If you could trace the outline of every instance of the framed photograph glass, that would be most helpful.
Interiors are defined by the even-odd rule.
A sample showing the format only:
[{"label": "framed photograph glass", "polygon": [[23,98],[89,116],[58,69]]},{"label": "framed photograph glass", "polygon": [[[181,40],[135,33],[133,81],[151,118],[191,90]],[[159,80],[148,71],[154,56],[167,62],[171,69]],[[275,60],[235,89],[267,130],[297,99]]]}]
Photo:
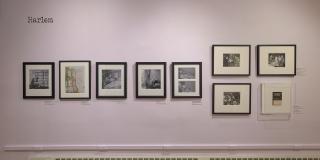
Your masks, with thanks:
[{"label": "framed photograph glass", "polygon": [[213,83],[213,106],[212,113],[215,114],[250,114],[251,112],[251,83]]},{"label": "framed photograph glass", "polygon": [[99,98],[127,98],[127,63],[125,62],[96,62],[96,97]]},{"label": "framed photograph glass", "polygon": [[55,73],[54,68],[54,62],[23,62],[23,97],[24,99],[43,98],[55,98],[54,85],[54,77]]},{"label": "framed photograph glass", "polygon": [[295,76],[296,74],[296,45],[258,45],[257,48],[257,75],[260,76]]},{"label": "framed photograph glass", "polygon": [[136,62],[136,98],[166,98],[166,62]]},{"label": "framed photograph glass", "polygon": [[213,45],[212,48],[212,75],[215,76],[249,76],[250,74],[251,52],[251,46],[249,45]]},{"label": "framed photograph glass", "polygon": [[202,98],[202,62],[173,62],[172,65],[172,98]]},{"label": "framed photograph glass", "polygon": [[290,83],[268,83],[270,84],[265,83],[267,84],[262,84],[262,114],[290,114],[291,112],[291,89],[292,87]]},{"label": "framed photograph glass", "polygon": [[89,61],[59,61],[59,69],[60,79],[59,77],[60,85],[59,89],[60,91],[60,99],[90,99],[91,97],[91,62]]}]

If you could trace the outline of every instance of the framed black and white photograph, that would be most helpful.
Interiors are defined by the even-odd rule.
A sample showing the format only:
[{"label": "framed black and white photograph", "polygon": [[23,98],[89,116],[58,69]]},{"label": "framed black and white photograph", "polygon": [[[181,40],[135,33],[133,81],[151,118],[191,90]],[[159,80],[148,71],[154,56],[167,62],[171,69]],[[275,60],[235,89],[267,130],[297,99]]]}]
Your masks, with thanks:
[{"label": "framed black and white photograph", "polygon": [[172,71],[171,69],[172,75],[172,98],[202,98],[202,62],[173,62],[172,65]]},{"label": "framed black and white photograph", "polygon": [[249,76],[250,74],[251,52],[251,46],[249,45],[213,45],[212,48],[212,75],[215,76]]},{"label": "framed black and white photograph", "polygon": [[257,48],[257,75],[260,76],[295,76],[296,74],[296,45],[258,45]]},{"label": "framed black and white photograph", "polygon": [[60,99],[90,99],[91,97],[91,62],[89,61],[59,61],[59,71],[60,79],[59,77],[60,85],[59,89],[60,91]]},{"label": "framed black and white photograph", "polygon": [[166,98],[166,62],[136,62],[136,98]]},{"label": "framed black and white photograph", "polygon": [[25,99],[50,98],[54,98],[55,96],[54,78],[55,72],[54,68],[55,68],[54,62],[23,62],[23,98]]},{"label": "framed black and white photograph", "polygon": [[213,83],[212,92],[213,92],[212,97],[213,95],[213,106],[212,113],[215,114],[251,114],[251,83]]},{"label": "framed black and white photograph", "polygon": [[292,102],[291,95],[291,89],[292,87],[290,83],[266,83],[262,84],[262,110],[262,114],[290,114],[291,112],[291,100]]},{"label": "framed black and white photograph", "polygon": [[96,97],[99,98],[126,98],[127,96],[127,63],[125,62],[96,62]]}]

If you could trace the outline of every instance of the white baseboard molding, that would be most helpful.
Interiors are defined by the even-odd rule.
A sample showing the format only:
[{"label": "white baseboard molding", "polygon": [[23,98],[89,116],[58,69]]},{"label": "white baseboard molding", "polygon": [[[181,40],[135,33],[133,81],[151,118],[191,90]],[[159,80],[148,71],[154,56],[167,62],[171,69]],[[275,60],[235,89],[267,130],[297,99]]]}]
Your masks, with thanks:
[{"label": "white baseboard molding", "polygon": [[197,145],[193,145],[188,145],[7,145],[3,147],[3,151],[21,152],[26,151],[98,151],[119,150],[320,150],[320,144],[229,144],[223,144],[203,145],[201,144]]}]

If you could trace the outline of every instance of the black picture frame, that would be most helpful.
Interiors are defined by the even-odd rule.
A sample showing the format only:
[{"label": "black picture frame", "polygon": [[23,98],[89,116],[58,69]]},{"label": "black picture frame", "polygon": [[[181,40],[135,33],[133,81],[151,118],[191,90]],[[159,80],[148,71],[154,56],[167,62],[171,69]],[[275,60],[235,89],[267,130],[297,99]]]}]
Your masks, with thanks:
[{"label": "black picture frame", "polygon": [[[101,98],[127,98],[127,62],[96,62],[96,98],[100,99]],[[123,65],[123,78],[124,82],[123,87],[123,95],[101,95],[101,93],[99,92],[101,84],[99,82],[100,77],[99,66],[102,65]]]},{"label": "black picture frame", "polygon": [[[174,98],[202,98],[202,62],[172,62],[171,67],[171,74],[172,72],[171,79],[172,86],[171,89],[171,97]],[[194,75],[197,76],[191,81],[195,81],[196,83],[196,79],[198,79],[198,83],[199,84],[195,85],[195,91],[196,89],[197,91],[196,86],[198,86],[199,95],[190,95],[186,96],[180,95],[176,95],[175,92],[176,91],[175,84],[177,80],[175,75],[180,73],[176,73],[175,70],[175,66],[178,66],[176,65],[187,66],[193,66],[198,65],[199,67],[198,75]],[[186,80],[188,80],[187,78]],[[196,70],[195,71],[196,73]]]},{"label": "black picture frame", "polygon": [[[166,98],[166,67],[166,62],[136,62],[136,75],[135,73],[136,79],[135,79],[136,81],[136,98]],[[141,95],[139,92],[140,87],[139,84],[139,66],[144,66],[142,65],[147,65],[145,66],[152,65],[161,65],[163,70],[163,94],[159,95]]]},{"label": "black picture frame", "polygon": [[[212,99],[213,97],[212,106],[212,114],[215,115],[250,115],[251,113],[251,92],[252,88],[251,83],[213,83],[212,86]],[[249,104],[248,112],[216,112],[215,107],[215,103],[216,99],[215,90],[216,86],[218,86],[219,85],[224,85],[228,86],[233,85],[248,85],[249,87],[249,95],[248,99],[249,97],[248,104],[249,102],[248,106]]]},{"label": "black picture frame", "polygon": [[[55,97],[55,63],[53,62],[23,62],[23,99],[54,99]],[[39,95],[28,95],[27,92],[27,83],[26,85],[27,77],[27,66],[29,65],[37,66],[42,65],[46,65],[50,66],[51,72],[51,83],[50,88],[51,86],[51,91],[49,96]]]},{"label": "black picture frame", "polygon": [[[212,72],[212,76],[250,76],[251,74],[251,45],[245,44],[213,44],[212,47],[212,64],[211,68]],[[218,59],[214,57],[217,53],[215,51],[216,46],[217,47],[248,47],[248,65],[247,72],[249,73],[245,73],[239,74],[240,73],[235,74],[227,73],[215,73],[215,68],[218,67],[215,63],[215,59]],[[222,58],[221,60],[223,60]]]},{"label": "black picture frame", "polygon": [[[91,98],[91,61],[87,60],[63,60],[59,61],[59,99],[62,100],[90,100]],[[88,71],[88,75],[87,79],[88,85],[87,83],[88,91],[87,96],[83,96],[73,97],[63,96],[64,93],[62,93],[62,83],[61,78],[63,77],[62,74],[62,70],[61,65],[64,63],[71,63],[69,64],[76,63],[87,63]]]},{"label": "black picture frame", "polygon": [[[257,45],[256,48],[257,55],[256,56],[257,72],[257,76],[286,76],[291,77],[296,76],[296,63],[297,59],[296,56],[297,48],[296,44],[259,44],[261,45]],[[284,73],[278,74],[272,71],[272,74],[268,73],[269,74],[263,73],[261,73],[262,68],[261,65],[262,63],[260,57],[261,59],[261,48],[264,47],[292,47],[294,48],[293,55],[294,60],[293,61],[293,73],[288,73],[282,74]],[[264,60],[267,61],[269,60]]]}]

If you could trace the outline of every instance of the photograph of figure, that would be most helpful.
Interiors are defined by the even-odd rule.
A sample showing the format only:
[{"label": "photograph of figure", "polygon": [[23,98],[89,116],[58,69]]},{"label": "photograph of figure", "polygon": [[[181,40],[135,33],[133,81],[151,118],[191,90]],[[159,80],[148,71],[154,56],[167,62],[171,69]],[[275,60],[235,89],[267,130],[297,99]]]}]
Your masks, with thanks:
[{"label": "photograph of figure", "polygon": [[102,89],[121,89],[121,70],[119,69],[108,70],[110,69],[106,70],[102,70]]},{"label": "photograph of figure", "polygon": [[272,92],[272,105],[275,106],[281,106],[282,104],[282,92]]},{"label": "photograph of figure", "polygon": [[268,58],[268,64],[274,67],[285,67],[285,53],[269,53]]},{"label": "photograph of figure", "polygon": [[223,100],[224,105],[240,105],[240,92],[224,92],[224,97],[223,95],[224,100],[224,102]]},{"label": "photograph of figure", "polygon": [[159,69],[145,69],[142,71],[141,82],[142,80],[141,87],[144,89],[160,89],[161,87],[161,70]]},{"label": "photograph of figure", "polygon": [[196,90],[196,82],[194,81],[179,81],[178,90],[180,92],[195,92]]},{"label": "photograph of figure", "polygon": [[232,53],[234,54],[228,53],[224,53],[223,56],[223,67],[240,67],[240,54],[238,53]]},{"label": "photograph of figure", "polygon": [[29,76],[30,78],[29,83],[30,81],[29,88],[30,89],[48,89],[49,87],[49,79],[48,74],[49,76],[49,70],[30,70],[30,74]]},{"label": "photograph of figure", "polygon": [[180,67],[182,68],[178,68],[178,79],[195,79],[195,68],[186,68],[182,67],[184,68]]},{"label": "photograph of figure", "polygon": [[84,66],[69,66],[65,67],[65,89],[66,93],[84,93],[85,89],[85,84],[84,84],[85,79],[84,74],[85,70]]}]

